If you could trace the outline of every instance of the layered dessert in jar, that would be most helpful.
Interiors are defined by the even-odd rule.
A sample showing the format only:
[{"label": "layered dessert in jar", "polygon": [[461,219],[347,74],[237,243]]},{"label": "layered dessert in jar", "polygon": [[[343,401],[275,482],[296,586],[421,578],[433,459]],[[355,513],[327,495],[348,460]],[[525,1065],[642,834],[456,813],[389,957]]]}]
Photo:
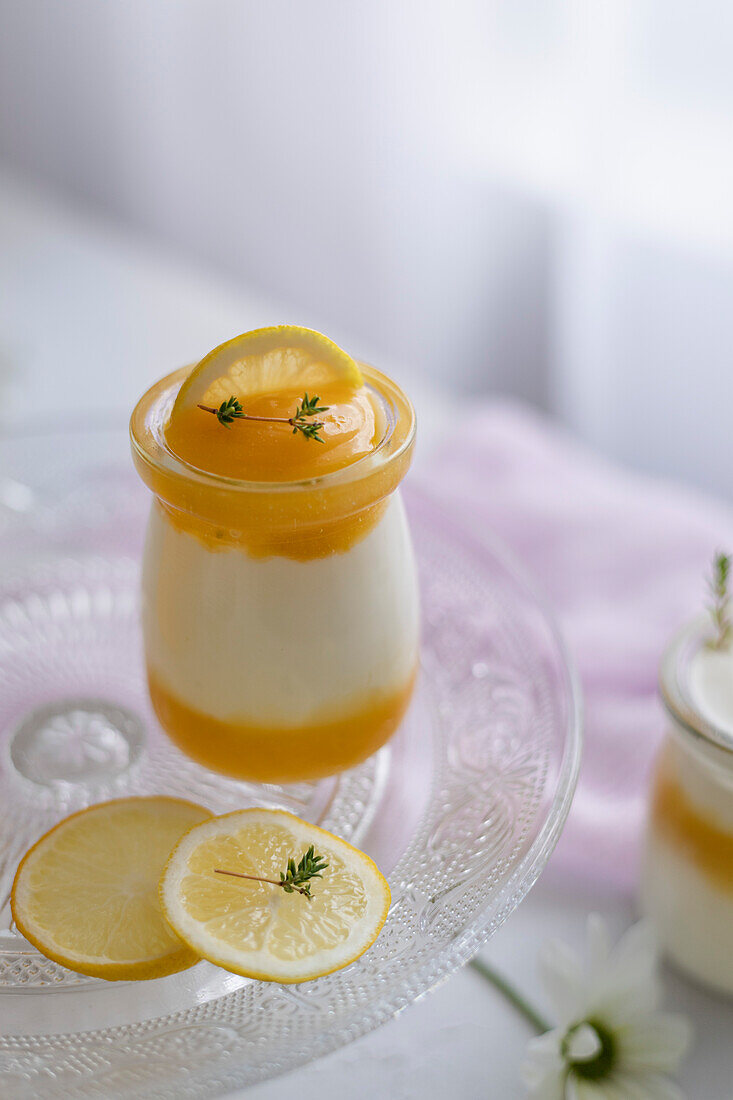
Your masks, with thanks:
[{"label": "layered dessert in jar", "polygon": [[355,765],[376,751],[396,731],[411,698],[418,662],[418,597],[414,560],[399,488],[413,454],[415,423],[413,409],[401,389],[376,369],[360,366],[325,337],[305,329],[283,326],[245,334],[217,348],[194,368],[176,371],[153,386],[138,403],[131,420],[132,453],[139,474],[154,494],[143,562],[143,629],[151,700],[163,728],[184,752],[206,766],[233,776],[270,783],[318,778]]},{"label": "layered dessert in jar", "polygon": [[642,882],[642,904],[655,927],[661,945],[673,961],[690,976],[722,992],[733,994],[733,651],[729,644],[719,647],[711,643],[708,622],[698,621],[686,628],[672,644],[663,659],[660,678],[662,695],[670,720],[669,731],[658,757],[652,784]]}]

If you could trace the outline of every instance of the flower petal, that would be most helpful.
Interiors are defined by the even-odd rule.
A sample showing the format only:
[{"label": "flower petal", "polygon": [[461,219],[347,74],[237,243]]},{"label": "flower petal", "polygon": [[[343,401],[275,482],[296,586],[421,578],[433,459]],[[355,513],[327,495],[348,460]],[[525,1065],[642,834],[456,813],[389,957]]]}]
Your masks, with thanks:
[{"label": "flower petal", "polygon": [[685,1096],[678,1086],[667,1077],[655,1074],[632,1074],[620,1072],[602,1080],[590,1081],[575,1077],[569,1081],[566,1091],[566,1100],[686,1100]]},{"label": "flower petal", "polygon": [[565,1037],[563,1050],[566,1058],[569,1062],[588,1062],[594,1060],[602,1052],[602,1042],[596,1029],[590,1023],[581,1023],[567,1032]]},{"label": "flower petal", "polygon": [[[600,1017],[612,1029],[635,1016],[647,1014],[655,1009],[659,1001],[659,993],[656,978],[656,948],[650,926],[642,921],[628,930],[610,953],[605,966],[597,964],[588,977],[586,1014]],[[595,949],[596,960],[602,958],[603,945]],[[595,927],[594,934],[597,940],[601,934]]]},{"label": "flower petal", "polygon": [[645,1011],[653,1011],[659,1003],[659,990],[656,978],[658,955],[656,943],[651,925],[646,921],[640,921],[626,931],[614,949],[609,961],[615,980],[616,987],[625,986],[636,991],[635,1002],[637,1006]]},{"label": "flower petal", "polygon": [[608,928],[602,917],[597,913],[592,913],[588,916],[586,933],[587,939],[587,953],[589,969],[591,973],[605,967],[608,961],[611,950],[610,938]]},{"label": "flower petal", "polygon": [[653,1017],[658,998],[656,983],[652,981],[640,985],[634,981],[624,978],[623,973],[616,976],[609,975],[602,981],[598,981],[588,990],[586,1000],[586,1016],[602,1021],[609,1030],[615,1031]]},{"label": "flower petal", "polygon": [[568,1083],[566,1090],[566,1100],[630,1100],[627,1096],[619,1091],[614,1081],[610,1078],[597,1081],[588,1080],[574,1076]]},{"label": "flower petal", "polygon": [[686,1100],[685,1094],[681,1090],[670,1078],[657,1074],[638,1074],[622,1072],[614,1075],[613,1082],[617,1083],[621,1090],[619,1096],[626,1100]]},{"label": "flower petal", "polygon": [[581,961],[576,953],[564,943],[557,941],[548,941],[541,950],[539,960],[540,976],[556,1014],[559,1025],[568,1025],[584,1015],[585,983]]},{"label": "flower petal", "polygon": [[632,1022],[616,1030],[620,1061],[623,1067],[631,1071],[644,1071],[656,1073],[674,1073],[691,1042],[692,1030],[689,1022],[685,1017],[666,1013],[657,1013]]},{"label": "flower petal", "polygon": [[522,1067],[522,1078],[529,1090],[529,1096],[541,1100],[565,1100],[565,1085],[567,1069],[560,1052],[562,1033],[557,1029],[529,1041],[527,1049],[526,1059]]},{"label": "flower petal", "polygon": [[656,939],[650,922],[646,920],[641,920],[625,931],[613,950],[614,962],[623,965],[632,967],[644,967],[653,969],[656,965],[658,954]]}]

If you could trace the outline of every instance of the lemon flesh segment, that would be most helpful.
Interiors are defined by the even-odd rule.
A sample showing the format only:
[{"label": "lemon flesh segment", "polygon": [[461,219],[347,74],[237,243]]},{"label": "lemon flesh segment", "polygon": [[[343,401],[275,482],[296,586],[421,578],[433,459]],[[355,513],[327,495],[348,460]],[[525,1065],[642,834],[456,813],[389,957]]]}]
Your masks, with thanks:
[{"label": "lemon flesh segment", "polygon": [[187,801],[162,797],[123,799],[95,805],[62,821],[45,835],[26,853],[17,871],[11,895],[12,914],[19,931],[49,959],[79,973],[114,980],[132,980],[159,977],[188,968],[199,960],[175,935],[162,914],[158,894],[159,876],[174,845],[189,828],[211,817],[210,811]]},{"label": "lemon flesh segment", "polygon": [[[332,834],[283,811],[251,809],[214,818],[192,829],[177,845],[162,876],[160,890],[162,909],[174,929],[195,953],[228,970],[248,977],[284,983],[301,982],[319,977],[352,963],[374,943],[386,919],[391,899],[387,881],[367,855]],[[216,873],[215,868],[277,880],[292,856],[297,863],[310,844],[328,863],[321,879],[311,879],[311,899],[273,885]]]},{"label": "lemon flesh segment", "polygon": [[275,393],[293,388],[306,391],[312,396],[330,384],[338,383],[355,391],[364,384],[361,371],[352,358],[328,338],[313,330],[296,326],[282,325],[244,333],[220,345],[205,356],[193,370],[181,387],[171,413],[172,419],[180,411],[202,403],[214,408],[232,396],[244,401],[258,395]]}]

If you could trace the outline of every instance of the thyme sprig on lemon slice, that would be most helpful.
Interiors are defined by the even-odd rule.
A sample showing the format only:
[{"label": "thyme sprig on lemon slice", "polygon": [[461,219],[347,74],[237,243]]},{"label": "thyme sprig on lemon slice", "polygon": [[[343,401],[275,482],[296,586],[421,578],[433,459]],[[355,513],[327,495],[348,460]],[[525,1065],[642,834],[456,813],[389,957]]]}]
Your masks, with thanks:
[{"label": "thyme sprig on lemon slice", "polygon": [[324,427],[323,422],[309,418],[328,412],[329,407],[318,405],[320,398],[316,395],[312,397],[306,392],[292,417],[273,417],[245,413],[239,399],[232,395],[216,407],[198,404],[198,408],[217,417],[219,423],[229,428],[235,419],[281,423],[290,425],[294,434],[301,433],[305,438],[323,442],[322,438],[318,433]]},{"label": "thyme sprig on lemon slice", "polygon": [[323,877],[321,872],[328,867],[328,862],[315,852],[312,844],[303,855],[297,865],[293,857],[289,858],[286,871],[280,873],[280,880],[250,875],[218,868],[213,869],[215,873],[261,882],[267,883],[281,887],[287,893],[296,892],[311,899],[310,884],[311,879]]}]

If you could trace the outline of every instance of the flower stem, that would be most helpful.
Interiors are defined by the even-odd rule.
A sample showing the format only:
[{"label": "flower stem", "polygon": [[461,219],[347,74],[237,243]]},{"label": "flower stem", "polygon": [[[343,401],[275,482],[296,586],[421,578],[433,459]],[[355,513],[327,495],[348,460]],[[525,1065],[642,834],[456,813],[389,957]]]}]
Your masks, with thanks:
[{"label": "flower stem", "polygon": [[552,1025],[538,1012],[510,982],[477,956],[472,959],[470,964],[480,975],[497,989],[514,1008],[530,1025],[539,1035],[551,1030]]}]

